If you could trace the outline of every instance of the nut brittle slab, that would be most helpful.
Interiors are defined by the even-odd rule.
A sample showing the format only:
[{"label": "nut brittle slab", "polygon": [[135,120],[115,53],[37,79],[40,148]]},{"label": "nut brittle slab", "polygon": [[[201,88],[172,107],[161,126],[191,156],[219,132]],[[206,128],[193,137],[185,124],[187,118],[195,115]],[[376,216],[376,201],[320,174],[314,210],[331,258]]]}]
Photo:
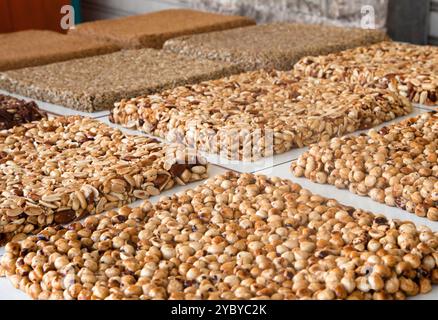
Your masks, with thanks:
[{"label": "nut brittle slab", "polygon": [[29,102],[6,95],[0,93],[0,130],[10,129],[15,126],[34,121],[47,117],[46,113],[39,109],[38,105],[33,101],[29,101]]},{"label": "nut brittle slab", "polygon": [[243,299],[273,299],[278,300],[311,299],[329,300],[340,299],[370,300],[401,299],[429,292],[438,282],[438,234],[425,227],[417,227],[412,222],[394,220],[340,204],[336,201],[315,195],[289,180],[229,172],[206,181],[203,185],[162,199],[156,205],[146,202],[139,208],[125,208],[102,215],[88,217],[81,223],[75,223],[66,228],[50,227],[20,243],[9,243],[1,262],[1,267],[14,285],[35,299],[114,299],[174,299],[179,300],[205,299],[222,300]]},{"label": "nut brittle slab", "polygon": [[0,88],[10,92],[78,110],[89,112],[111,109],[114,103],[124,98],[129,98],[143,94],[147,94],[173,87],[221,77],[234,73],[235,68],[227,64],[205,60],[193,60],[186,57],[151,49],[143,49],[141,50],[128,50],[89,58],[79,59],[43,66],[0,73]]},{"label": "nut brittle slab", "polygon": [[254,20],[249,18],[237,16],[231,16],[193,10],[181,9],[167,10],[115,19],[102,20],[79,24],[76,28],[69,31],[70,34],[85,36],[95,39],[104,40],[124,48],[150,48],[161,49],[165,41],[172,38],[180,36],[208,32],[223,30],[247,26],[256,24]]},{"label": "nut brittle slab", "polygon": [[380,31],[333,27],[307,24],[283,23],[254,26],[191,36],[187,36],[168,40],[164,46],[165,50],[197,58],[206,58],[218,61],[223,61],[235,64],[243,71],[251,71],[261,69],[292,70],[294,64],[304,57],[310,55],[326,54],[359,46],[375,43],[387,39],[386,33]]},{"label": "nut brittle slab", "polygon": [[325,56],[309,57],[304,58],[295,65],[294,69],[298,75],[330,79],[337,81],[346,81],[358,83],[364,86],[376,86],[382,88],[387,88],[409,98],[412,102],[427,105],[438,105],[438,46],[423,46],[393,42],[382,42],[371,46],[361,47]]},{"label": "nut brittle slab", "polygon": [[406,210],[420,217],[426,217],[433,221],[438,221],[438,116],[432,112],[421,115],[381,129],[379,131],[371,130],[365,135],[337,138],[314,145],[295,162],[291,166],[292,171],[296,177],[305,177],[315,182],[323,184],[331,184],[341,189],[348,189],[353,193],[364,196],[368,196],[375,201]]},{"label": "nut brittle slab", "polygon": [[161,93],[122,101],[116,104],[110,115],[111,121],[131,129],[137,129],[172,142],[179,142],[209,153],[223,153],[228,158],[242,160],[255,160],[261,157],[278,154],[335,136],[342,135],[362,129],[369,128],[411,112],[412,107],[408,100],[385,89],[373,88],[365,88],[355,85],[319,79],[298,79],[290,72],[275,71],[269,72],[261,70],[168,90]]},{"label": "nut brittle slab", "polygon": [[0,34],[0,71],[10,70],[41,65],[74,59],[109,53],[120,50],[118,46],[102,41],[71,35],[66,35],[52,31],[40,30],[29,30],[16,32]]},{"label": "nut brittle slab", "polygon": [[0,132],[0,187],[2,191],[0,197],[0,241],[4,242],[12,239],[21,239],[27,235],[49,225],[68,223],[91,214],[97,214],[132,202],[138,199],[146,199],[176,185],[207,178],[206,161],[195,154],[189,152],[180,145],[165,145],[153,139],[139,136],[129,136],[96,120],[74,116],[42,120]]}]

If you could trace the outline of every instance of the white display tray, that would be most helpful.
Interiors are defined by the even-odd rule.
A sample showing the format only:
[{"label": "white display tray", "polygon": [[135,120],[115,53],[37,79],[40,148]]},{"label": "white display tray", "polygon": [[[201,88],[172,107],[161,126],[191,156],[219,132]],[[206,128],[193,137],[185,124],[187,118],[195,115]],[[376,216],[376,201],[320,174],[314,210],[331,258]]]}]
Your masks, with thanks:
[{"label": "white display tray", "polygon": [[[343,204],[378,214],[382,214],[391,219],[409,220],[413,222],[417,225],[426,225],[434,231],[438,231],[438,222],[434,222],[427,219],[418,217],[415,215],[400,209],[387,206],[374,201],[368,197],[361,197],[352,193],[347,190],[342,190],[330,185],[322,185],[314,183],[307,179],[294,177],[290,171],[290,163],[286,163],[269,169],[258,172],[255,174],[261,174],[273,177],[279,177],[284,179],[288,179],[298,184],[314,193],[328,198],[335,199]],[[434,289],[430,293],[412,298],[418,300],[424,299],[433,300],[438,300],[438,286],[434,286]]]},{"label": "white display tray", "polygon": [[[303,153],[308,150],[308,146],[304,148],[296,149],[271,157],[266,157],[254,162],[247,162],[234,160],[230,160],[219,155],[202,152],[201,153],[209,162],[224,168],[243,173],[252,173],[286,163],[296,159]],[[141,131],[127,129],[119,125],[116,125],[110,122],[108,116],[98,119],[112,127],[117,128],[127,133],[137,135],[142,135],[158,139],[159,140],[164,141],[165,140],[140,132]],[[413,112],[409,115],[397,118],[391,121],[382,124],[376,127],[377,129],[390,124],[399,122],[405,119],[419,115],[419,114],[427,112],[425,109],[418,108],[414,108]],[[369,130],[363,130],[349,134],[350,135],[360,134]]]},{"label": "white display tray", "polygon": [[10,95],[19,99],[28,100],[32,100],[36,102],[41,109],[55,115],[66,116],[74,115],[78,115],[86,117],[96,118],[103,117],[109,115],[109,110],[91,113],[83,112],[65,107],[49,103],[34,99],[29,98],[19,95],[10,93],[4,90],[0,90],[0,94]]}]

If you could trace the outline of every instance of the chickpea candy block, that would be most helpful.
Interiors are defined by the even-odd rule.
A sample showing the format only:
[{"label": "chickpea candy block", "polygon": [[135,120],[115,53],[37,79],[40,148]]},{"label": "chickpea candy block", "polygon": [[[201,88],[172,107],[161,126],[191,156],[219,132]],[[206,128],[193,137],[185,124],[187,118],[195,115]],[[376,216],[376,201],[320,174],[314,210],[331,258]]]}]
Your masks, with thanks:
[{"label": "chickpea candy block", "polygon": [[408,100],[385,89],[371,88],[319,79],[297,79],[292,72],[273,71],[269,72],[261,70],[188,86],[179,87],[157,94],[125,100],[115,104],[110,120],[131,129],[137,129],[172,142],[179,142],[206,152],[218,154],[223,152],[228,158],[242,160],[256,160],[264,156],[279,154],[336,136],[375,126],[383,122],[408,114],[413,110]]},{"label": "chickpea candy block", "polygon": [[67,227],[50,227],[20,243],[9,243],[0,265],[13,284],[35,299],[302,299],[402,299],[431,291],[432,285],[438,283],[438,234],[425,227],[416,227],[413,223],[393,220],[346,206],[314,194],[287,180],[230,172],[210,179],[200,186],[160,200],[155,206],[146,201],[140,208],[128,208],[88,217],[81,223],[75,223]]},{"label": "chickpea candy block", "polygon": [[406,210],[420,217],[426,217],[431,220],[438,222],[438,115],[434,113],[426,113],[421,115],[384,128],[378,131],[372,129],[365,135],[350,137],[337,138],[314,145],[295,162],[291,166],[292,173],[298,177],[304,177],[321,184],[330,184],[342,189],[347,189],[358,195],[371,197],[373,200]]},{"label": "chickpea candy block", "polygon": [[434,46],[422,46],[393,42],[382,42],[374,45],[352,49],[325,56],[311,57],[306,57],[299,61],[294,67],[295,72],[302,77],[306,76],[358,83],[363,86],[370,87],[386,88],[408,98],[411,102],[427,105],[438,105],[438,48]]},{"label": "chickpea candy block", "polygon": [[204,159],[188,152],[184,147],[177,145],[165,145],[153,139],[137,136],[130,136],[93,119],[74,116],[47,119],[15,127],[9,130],[0,131],[0,230],[0,242],[15,241],[22,240],[26,235],[38,232],[43,228],[55,224],[65,224],[92,214],[98,214],[127,204],[139,199],[146,199],[172,187],[177,184],[181,185],[207,177],[207,167]]}]

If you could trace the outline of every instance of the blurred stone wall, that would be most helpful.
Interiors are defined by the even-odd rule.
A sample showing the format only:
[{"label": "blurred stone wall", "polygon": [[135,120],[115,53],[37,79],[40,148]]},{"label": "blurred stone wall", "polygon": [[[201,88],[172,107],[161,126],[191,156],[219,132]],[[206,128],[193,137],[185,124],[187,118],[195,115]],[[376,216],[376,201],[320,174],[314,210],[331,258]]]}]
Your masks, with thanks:
[{"label": "blurred stone wall", "polygon": [[316,23],[335,25],[360,27],[362,19],[365,13],[360,12],[362,8],[367,5],[373,7],[375,16],[375,27],[381,29],[385,27],[388,10],[388,0],[178,0],[183,3],[197,9],[224,13],[229,14],[236,14],[243,15],[255,18],[260,23],[264,23],[278,21]]}]

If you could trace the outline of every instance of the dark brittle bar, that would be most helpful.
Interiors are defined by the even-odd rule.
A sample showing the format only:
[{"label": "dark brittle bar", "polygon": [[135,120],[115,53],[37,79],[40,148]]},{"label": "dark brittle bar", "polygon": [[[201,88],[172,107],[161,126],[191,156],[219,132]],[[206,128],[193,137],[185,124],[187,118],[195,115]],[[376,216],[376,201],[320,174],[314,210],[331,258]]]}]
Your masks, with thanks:
[{"label": "dark brittle bar", "polygon": [[27,101],[15,98],[11,96],[0,94],[0,130],[10,129],[15,126],[34,121],[40,120],[46,117],[46,113],[39,109],[38,105],[33,101]]}]

